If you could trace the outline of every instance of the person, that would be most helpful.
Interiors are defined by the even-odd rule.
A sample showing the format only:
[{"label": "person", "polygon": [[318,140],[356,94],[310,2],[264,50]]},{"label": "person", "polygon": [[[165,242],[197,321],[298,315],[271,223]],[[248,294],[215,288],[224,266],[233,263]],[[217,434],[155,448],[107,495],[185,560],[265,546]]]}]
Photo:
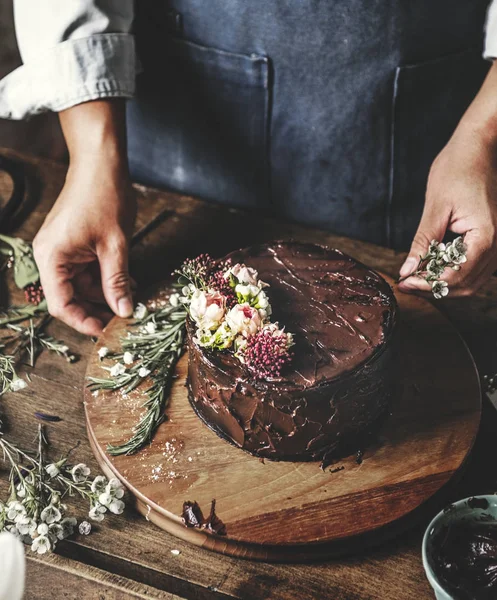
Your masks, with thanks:
[{"label": "person", "polygon": [[[453,297],[471,294],[496,270],[497,172],[494,154],[497,135],[497,65],[485,60],[497,56],[497,3],[486,0],[451,0],[386,3],[368,0],[293,2],[286,0],[162,0],[134,3],[130,0],[14,0],[16,29],[23,65],[0,82],[0,116],[18,120],[46,110],[58,111],[69,152],[69,166],[64,187],[33,243],[50,312],[84,334],[98,335],[108,315],[99,305],[104,297],[112,312],[126,318],[132,311],[127,252],[135,211],[130,178],[220,202],[261,210],[343,234],[411,251],[399,274],[409,275],[432,239],[442,240],[448,231],[465,236],[469,262],[446,277]],[[403,292],[425,293],[430,287],[420,278],[409,277],[400,285]],[[483,57],[481,50],[486,17],[486,36]]]}]

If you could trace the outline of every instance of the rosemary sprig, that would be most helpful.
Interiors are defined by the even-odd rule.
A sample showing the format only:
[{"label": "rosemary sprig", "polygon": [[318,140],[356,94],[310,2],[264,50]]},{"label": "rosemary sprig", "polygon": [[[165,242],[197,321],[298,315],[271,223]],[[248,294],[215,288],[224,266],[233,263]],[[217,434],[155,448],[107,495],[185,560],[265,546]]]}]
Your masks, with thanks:
[{"label": "rosemary sprig", "polygon": [[145,410],[139,421],[132,431],[133,435],[125,443],[108,446],[107,451],[114,456],[135,453],[150,441],[157,428],[163,420],[170,386],[174,376],[174,368],[182,352],[185,332],[186,310],[180,303],[174,306],[171,304],[136,321],[128,333],[121,341],[121,352],[104,354],[108,357],[118,361],[113,367],[102,367],[110,372],[111,378],[89,377],[89,387],[92,391],[105,390],[121,390],[126,394],[140,386],[149,375],[153,384],[146,389],[148,398],[142,406]]}]

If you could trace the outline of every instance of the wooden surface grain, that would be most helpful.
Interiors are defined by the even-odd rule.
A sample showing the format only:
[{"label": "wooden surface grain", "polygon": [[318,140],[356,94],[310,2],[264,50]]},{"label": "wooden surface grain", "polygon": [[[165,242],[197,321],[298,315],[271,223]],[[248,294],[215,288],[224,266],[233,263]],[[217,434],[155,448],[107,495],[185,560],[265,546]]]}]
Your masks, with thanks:
[{"label": "wooden surface grain", "polygon": [[[90,442],[101,468],[119,478],[139,501],[136,506],[150,520],[170,533],[200,546],[235,556],[265,560],[307,560],[352,550],[367,543],[365,538],[388,527],[393,532],[396,521],[405,520],[450,481],[465,463],[477,433],[480,420],[481,402],[479,379],[470,353],[452,324],[426,299],[399,293],[394,285],[400,310],[395,352],[399,384],[392,402],[392,412],[371,448],[366,448],[361,465],[351,455],[337,463],[342,470],[336,473],[320,469],[317,462],[261,461],[222,440],[199,419],[190,405],[186,385],[188,357],[185,353],[178,364],[166,411],[168,419],[161,424],[151,444],[135,455],[112,457],[106,453],[107,445],[121,443],[128,439],[147,399],[148,381],[124,397],[120,391],[85,391],[85,408]],[[206,513],[214,497],[217,513],[226,525],[227,535],[218,536],[183,525],[180,518],[184,501],[197,501]],[[96,378],[104,376],[110,363],[99,359],[98,348],[105,346],[116,352],[120,350],[119,340],[125,337],[130,321],[116,318],[109,323],[89,359],[87,375]],[[149,300],[168,299],[167,288],[162,293],[152,292]],[[450,361],[439,361],[438,356],[450,355]]]},{"label": "wooden surface grain", "polygon": [[[121,578],[189,599],[306,600],[324,599],[341,600],[418,600],[433,597],[424,575],[420,554],[422,533],[436,507],[431,512],[399,538],[350,557],[312,564],[271,565],[233,558],[206,551],[161,531],[130,508],[124,517],[111,517],[87,537],[77,537],[58,546],[58,556],[78,562],[78,573],[89,573],[95,568]],[[143,288],[162,279],[186,256],[208,250],[215,256],[247,243],[285,236],[317,241],[336,246],[374,267],[395,277],[404,255],[391,250],[276,221],[205,203],[199,200],[137,186],[139,205],[137,228],[144,228],[160,214],[157,224],[132,250],[131,271]],[[32,416],[35,410],[59,414],[64,421],[47,427],[55,457],[81,439],[81,445],[76,456],[98,470],[86,437],[82,397],[87,356],[93,343],[59,323],[51,325],[52,333],[66,340],[84,359],[70,366],[61,359],[44,354],[40,358],[33,373],[30,388],[0,399],[0,412],[6,424],[6,435],[28,447],[33,447],[36,424]],[[481,372],[497,371],[497,282],[494,277],[474,298],[448,300],[438,304],[466,339]],[[55,163],[3,152],[24,161],[29,182],[27,219],[15,222],[10,229],[29,239],[34,236],[63,185],[65,168]],[[495,437],[497,433],[497,412],[485,401],[481,429],[464,477],[448,496],[447,501],[469,495],[497,491],[497,475],[489,465],[495,453]],[[47,589],[65,577],[65,570],[51,564],[51,559],[35,559],[44,563],[38,571],[39,585]],[[4,497],[7,486],[7,472],[0,464],[0,494]],[[9,184],[8,178],[0,173],[0,197],[5,197]],[[84,516],[85,506],[78,503],[79,516]],[[35,591],[30,591],[28,598],[38,598]],[[1,303],[8,302],[4,288]],[[178,556],[170,554],[172,549],[181,550]],[[451,355],[440,358],[448,361]]]}]

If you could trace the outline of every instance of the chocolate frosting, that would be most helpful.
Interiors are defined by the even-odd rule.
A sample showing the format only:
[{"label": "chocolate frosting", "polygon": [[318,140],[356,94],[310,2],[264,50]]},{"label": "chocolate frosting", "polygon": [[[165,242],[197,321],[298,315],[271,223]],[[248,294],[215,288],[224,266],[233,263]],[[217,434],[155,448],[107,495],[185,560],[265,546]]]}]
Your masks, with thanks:
[{"label": "chocolate frosting", "polygon": [[482,522],[455,521],[454,523],[441,529],[433,540],[433,568],[442,584],[456,600],[495,600],[497,596],[497,523]]},{"label": "chocolate frosting", "polygon": [[261,279],[269,284],[268,293],[273,310],[272,321],[277,321],[295,336],[294,358],[280,379],[256,381],[248,369],[229,352],[207,351],[194,342],[194,326],[188,323],[189,371],[188,385],[192,404],[199,415],[212,429],[236,445],[254,454],[275,459],[320,459],[326,453],[343,446],[374,423],[386,409],[391,392],[391,351],[389,342],[394,329],[396,304],[391,288],[378,274],[339,251],[315,245],[290,242],[277,242],[241,250],[228,256],[235,262],[242,262],[257,270]]}]

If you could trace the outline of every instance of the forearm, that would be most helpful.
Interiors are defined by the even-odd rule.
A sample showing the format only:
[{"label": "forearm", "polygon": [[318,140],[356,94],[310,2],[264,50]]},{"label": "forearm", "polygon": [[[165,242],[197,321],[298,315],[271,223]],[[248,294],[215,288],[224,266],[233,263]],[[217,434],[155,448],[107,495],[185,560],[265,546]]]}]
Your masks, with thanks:
[{"label": "forearm", "polygon": [[480,90],[462,118],[458,128],[459,132],[467,134],[475,134],[480,138],[482,142],[492,147],[496,146],[497,140],[497,59],[491,67],[485,80]]},{"label": "forearm", "polygon": [[69,152],[71,170],[93,168],[104,169],[121,177],[128,177],[126,138],[125,102],[121,99],[109,99],[88,102],[77,105],[59,113],[60,122]]}]

